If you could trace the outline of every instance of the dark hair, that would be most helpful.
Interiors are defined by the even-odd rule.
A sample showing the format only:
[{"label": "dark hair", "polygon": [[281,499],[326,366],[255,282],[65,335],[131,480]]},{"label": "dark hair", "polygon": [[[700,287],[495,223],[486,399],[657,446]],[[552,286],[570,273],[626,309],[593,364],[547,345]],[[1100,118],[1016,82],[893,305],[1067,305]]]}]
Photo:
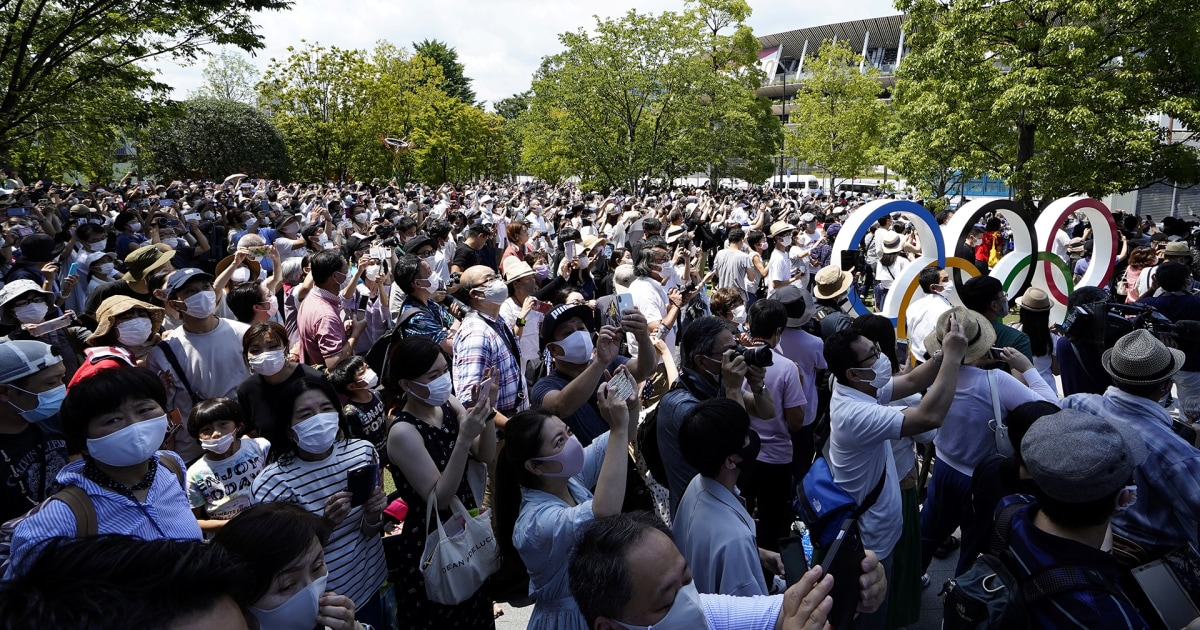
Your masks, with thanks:
[{"label": "dark hair", "polygon": [[1068,529],[1080,529],[1098,526],[1107,522],[1114,513],[1116,497],[1124,489],[1119,489],[1110,494],[1095,500],[1079,503],[1062,501],[1049,496],[1038,487],[1034,491],[1038,507],[1046,516],[1050,520],[1056,524]]},{"label": "dark hair", "polygon": [[857,332],[871,341],[879,345],[881,353],[888,357],[893,375],[900,370],[901,362],[896,352],[896,333],[895,328],[890,319],[878,314],[862,314],[851,323],[851,329]]},{"label": "dark hair", "polygon": [[[0,628],[87,628],[97,630],[140,628],[151,630],[172,628],[197,614],[209,611],[228,596],[244,612],[255,600],[249,598],[245,571],[224,550],[197,540],[144,540],[116,534],[81,538],[68,537],[50,539],[23,571],[0,585]],[[119,603],[119,612],[112,607]]]},{"label": "dark hair", "polygon": [[515,525],[519,515],[522,497],[522,488],[538,489],[541,485],[537,476],[532,474],[525,466],[526,461],[540,456],[542,441],[541,434],[546,420],[555,415],[552,411],[538,406],[518,413],[508,420],[504,430],[505,438],[504,444],[497,457],[494,503],[496,514],[497,535],[505,562],[517,562],[522,570],[526,568],[512,542]]},{"label": "dark hair", "polygon": [[485,224],[479,223],[477,224],[473,224],[467,227],[465,231],[465,237],[477,237],[482,236],[486,237],[491,235],[491,230]]},{"label": "dark hair", "polygon": [[644,239],[641,247],[637,252],[637,257],[634,262],[635,277],[649,277],[653,254],[651,250],[660,249],[670,251],[665,239],[657,236]]},{"label": "dark hair", "polygon": [[740,291],[733,287],[720,287],[715,290],[710,298],[710,311],[715,315],[723,316],[730,313],[735,308],[734,304],[744,304],[744,300]]},{"label": "dark hair", "polygon": [[760,339],[768,339],[786,327],[788,318],[787,308],[780,302],[776,300],[757,300],[749,307],[748,318],[750,333],[753,337]]},{"label": "dark hair", "polygon": [[358,372],[366,365],[366,361],[362,356],[352,355],[341,360],[328,372],[327,377],[330,383],[338,393],[348,396],[349,392],[348,387],[358,381]]},{"label": "dark hair", "polygon": [[824,340],[823,354],[830,372],[840,384],[849,385],[846,375],[847,370],[857,366],[852,345],[856,341],[863,336],[860,332],[851,328],[837,331]]},{"label": "dark hair", "polygon": [[289,383],[283,395],[279,397],[272,411],[274,421],[263,436],[270,442],[269,461],[273,462],[287,457],[288,461],[295,455],[297,448],[290,430],[295,409],[295,402],[305,393],[311,391],[321,391],[336,408],[339,418],[339,440],[350,435],[340,401],[336,392],[326,378],[304,376]]},{"label": "dark hair", "polygon": [[998,293],[1003,291],[1003,285],[999,279],[989,276],[977,276],[969,279],[964,283],[959,293],[964,305],[969,309],[978,313],[983,313],[996,298]]},{"label": "dark hair", "polygon": [[879,262],[882,267],[889,269],[894,265],[899,255],[898,252],[890,252],[880,255]]},{"label": "dark hair", "polygon": [[435,219],[431,219],[426,222],[425,230],[427,235],[436,241],[436,240],[448,237],[451,230],[451,224],[445,220]]},{"label": "dark hair", "polygon": [[223,550],[243,563],[243,572],[248,581],[246,592],[252,604],[266,595],[275,576],[309,550],[315,540],[322,546],[327,545],[332,529],[325,520],[292,503],[280,502],[266,502],[250,506],[226,523],[212,538],[212,546]]},{"label": "dark hair", "polygon": [[406,295],[412,293],[413,289],[413,283],[416,279],[420,269],[421,259],[414,254],[408,254],[398,258],[393,268],[393,277],[396,284]]},{"label": "dark hair", "polygon": [[750,428],[750,419],[745,409],[735,401],[723,397],[702,401],[693,408],[690,414],[683,419],[678,431],[679,449],[685,461],[701,475],[708,478],[716,477],[728,457],[740,451]]},{"label": "dark hair", "polygon": [[568,564],[568,582],[571,593],[589,627],[594,627],[596,619],[601,616],[616,619],[623,616],[625,607],[632,597],[634,584],[626,560],[629,551],[651,531],[658,530],[674,542],[672,531],[654,515],[643,510],[592,519],[582,526]]},{"label": "dark hair", "polygon": [[941,284],[940,279],[940,274],[943,269],[938,267],[926,267],[919,272],[918,277],[918,282],[921,289],[926,293],[932,293],[932,285]]},{"label": "dark hair", "polygon": [[646,217],[642,223],[644,231],[662,231],[662,223],[656,217]]},{"label": "dark hair", "polygon": [[231,420],[244,425],[246,421],[242,407],[234,400],[230,398],[220,397],[200,401],[192,409],[188,417],[187,432],[196,440],[200,439],[199,433],[205,427],[219,421]]},{"label": "dark hair", "polygon": [[689,369],[694,369],[694,358],[698,355],[708,355],[712,353],[716,338],[722,330],[733,332],[734,328],[728,321],[713,316],[705,316],[692,321],[684,331],[681,341],[681,359],[682,367]]},{"label": "dark hair", "polygon": [[398,405],[403,391],[399,384],[399,379],[412,380],[422,375],[432,367],[440,353],[444,355],[440,346],[427,337],[413,336],[404,339],[394,345],[387,359],[380,379],[384,386],[385,405],[390,408]]},{"label": "dark hair", "polygon": [[992,217],[986,221],[985,226],[985,230],[992,232],[999,231],[1002,226],[1001,219],[998,217]]},{"label": "dark hair", "polygon": [[263,301],[261,285],[256,281],[240,282],[232,288],[226,298],[226,302],[230,310],[240,322],[251,323],[255,314],[254,307]]},{"label": "dark hair", "polygon": [[319,252],[313,256],[310,262],[310,271],[316,284],[323,284],[328,281],[331,276],[341,271],[341,268],[346,264],[346,260],[338,250],[331,249]]},{"label": "dark hair", "polygon": [[763,232],[759,230],[751,230],[746,237],[746,241],[751,247],[753,252],[757,252],[757,247],[763,240],[765,236]]},{"label": "dark hair", "polygon": [[1050,310],[1037,311],[1021,307],[1019,311],[1019,319],[1023,332],[1029,337],[1032,353],[1036,357],[1052,355],[1054,351],[1053,342],[1049,328]]},{"label": "dark hair", "polygon": [[281,345],[286,352],[290,344],[289,337],[286,329],[281,324],[271,321],[265,321],[252,324],[242,336],[242,355],[244,359],[248,356],[249,350],[251,346],[262,342],[265,337],[274,337]]},{"label": "dark hair", "polygon": [[168,409],[166,393],[161,381],[155,373],[147,368],[133,367],[123,367],[103,370],[79,381],[69,389],[60,409],[63,431],[69,452],[82,453],[86,444],[88,423],[92,417],[117,411],[125,401],[146,399],[155,401],[166,413]]},{"label": "dark hair", "polygon": [[1155,273],[1155,277],[1160,288],[1167,292],[1175,292],[1184,290],[1187,285],[1190,275],[1188,269],[1184,264],[1172,261],[1159,264]]},{"label": "dark hair", "polygon": [[1010,410],[1005,418],[1005,423],[1008,428],[1008,436],[1014,450],[1016,463],[1020,464],[1023,460],[1021,454],[1021,443],[1024,437],[1035,421],[1043,417],[1057,413],[1062,410],[1057,404],[1042,400],[1036,400],[1024,403]]},{"label": "dark hair", "polygon": [[727,240],[731,243],[738,243],[742,242],[745,238],[745,234],[744,230],[739,227],[735,227],[728,232],[727,236]]}]

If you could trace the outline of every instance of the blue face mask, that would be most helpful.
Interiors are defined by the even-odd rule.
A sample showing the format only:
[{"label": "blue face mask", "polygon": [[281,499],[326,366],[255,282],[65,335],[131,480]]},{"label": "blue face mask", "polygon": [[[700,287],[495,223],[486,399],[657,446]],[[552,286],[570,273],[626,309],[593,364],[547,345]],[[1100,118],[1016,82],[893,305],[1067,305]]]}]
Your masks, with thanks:
[{"label": "blue face mask", "polygon": [[9,404],[14,408],[17,409],[22,417],[29,422],[40,422],[57,414],[66,395],[66,386],[64,385],[36,394],[10,384],[12,388],[30,395],[36,395],[38,399],[38,406],[30,410],[24,410],[18,407],[9,400]]}]

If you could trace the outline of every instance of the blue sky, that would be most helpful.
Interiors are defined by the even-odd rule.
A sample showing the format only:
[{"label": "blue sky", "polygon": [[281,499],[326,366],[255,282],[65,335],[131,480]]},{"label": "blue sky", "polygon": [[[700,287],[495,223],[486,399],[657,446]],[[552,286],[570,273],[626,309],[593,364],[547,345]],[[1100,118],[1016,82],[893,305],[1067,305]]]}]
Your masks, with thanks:
[{"label": "blue sky", "polygon": [[[250,60],[262,70],[272,57],[284,57],[288,46],[301,46],[301,40],[345,48],[371,49],[378,40],[387,40],[410,49],[413,41],[438,38],[456,48],[479,99],[491,102],[526,89],[542,57],[560,50],[557,34],[594,24],[593,15],[616,17],[635,7],[641,12],[682,11],[682,0],[659,0],[586,2],[578,0],[435,0],[429,2],[362,0],[296,0],[293,10],[260,14],[254,18],[265,38],[265,48]],[[749,22],[758,36],[810,26],[896,14],[891,0],[840,0],[833,2],[793,2],[749,0],[754,12]],[[184,98],[201,86],[203,62],[186,67],[167,62],[156,64],[161,80],[175,88],[174,98]]]}]

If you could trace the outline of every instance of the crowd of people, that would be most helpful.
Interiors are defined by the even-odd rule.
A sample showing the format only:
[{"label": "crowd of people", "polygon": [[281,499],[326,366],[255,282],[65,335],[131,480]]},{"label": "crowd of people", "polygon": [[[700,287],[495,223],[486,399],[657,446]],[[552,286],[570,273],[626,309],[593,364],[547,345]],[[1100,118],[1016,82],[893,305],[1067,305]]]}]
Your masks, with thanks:
[{"label": "crowd of people", "polygon": [[[1032,285],[1015,298],[989,271],[1013,245],[1003,218],[983,215],[954,251],[979,273],[928,266],[901,322],[856,310],[855,301],[877,311],[923,246],[908,214],[884,215],[866,233],[857,265],[829,259],[843,223],[876,196],[803,196],[781,191],[668,187],[603,194],[564,184],[482,182],[435,187],[392,182],[288,183],[233,176],[226,180],[74,186],[45,181],[27,185],[9,168],[0,202],[5,215],[0,266],[0,562],[0,627],[494,628],[500,602],[533,606],[529,628],[820,628],[836,614],[855,628],[902,628],[917,624],[932,558],[959,554],[954,574],[964,581],[1003,529],[1004,559],[1021,580],[1062,565],[1096,572],[1116,588],[1074,584],[1027,603],[1028,625],[1039,628],[1162,628],[1155,607],[1133,578],[1134,569],[1200,542],[1200,458],[1195,430],[1200,384],[1197,226],[1174,218],[1119,216],[1121,248],[1110,285],[1073,290],[1064,321],[1053,321],[1051,296]],[[491,523],[500,569],[450,604],[426,571],[432,543],[468,515]],[[799,504],[797,490],[823,475],[858,508],[850,524],[862,547],[840,589],[822,563],[839,552]],[[1091,265],[1092,231],[1084,217],[1070,216],[1054,242],[1077,282]],[[789,564],[788,541],[798,535],[813,546],[800,565]]]}]

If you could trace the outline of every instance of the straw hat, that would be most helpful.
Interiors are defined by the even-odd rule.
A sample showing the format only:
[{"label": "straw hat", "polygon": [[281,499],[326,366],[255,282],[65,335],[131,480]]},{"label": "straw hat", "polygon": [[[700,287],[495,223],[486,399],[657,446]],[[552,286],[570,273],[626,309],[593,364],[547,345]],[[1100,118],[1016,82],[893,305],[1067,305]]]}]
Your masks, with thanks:
[{"label": "straw hat", "polygon": [[903,240],[900,234],[893,231],[887,231],[881,242],[881,249],[882,253],[899,253],[903,247]]},{"label": "straw hat", "polygon": [[504,279],[506,283],[511,283],[517,280],[533,275],[535,273],[531,266],[527,263],[518,259],[514,256],[505,259],[505,263],[503,266]]},{"label": "straw hat", "polygon": [[1035,287],[1030,287],[1016,300],[1022,310],[1026,310],[1034,312],[1043,312],[1051,309],[1052,303],[1047,293],[1042,289]]},{"label": "straw hat", "polygon": [[790,231],[794,231],[795,227],[783,221],[777,221],[771,225],[768,236],[773,238]]},{"label": "straw hat", "polygon": [[819,270],[814,279],[813,295],[819,299],[832,299],[846,292],[853,282],[853,276],[848,272],[842,271],[838,265],[829,265]]},{"label": "straw hat", "polygon": [[[247,257],[240,266],[246,266],[249,270],[250,274],[249,276],[250,280],[256,280],[260,277],[261,271],[261,264]],[[234,261],[236,254],[231,254],[220,261],[215,268],[214,277],[220,276]],[[232,287],[232,281],[228,286]]]},{"label": "straw hat", "polygon": [[1103,352],[1101,359],[1102,365],[1116,383],[1133,385],[1150,385],[1164,382],[1179,371],[1185,360],[1185,353],[1177,349],[1169,348],[1144,328],[1129,333],[1119,339],[1113,347]]},{"label": "straw hat", "polygon": [[964,307],[956,306],[945,312],[938,318],[935,330],[926,337],[925,344],[927,351],[931,354],[941,349],[941,343],[946,331],[947,323],[952,315],[956,317],[968,342],[968,346],[964,359],[964,363],[970,363],[986,355],[996,342],[997,334],[991,323],[981,315]]},{"label": "straw hat", "polygon": [[1178,257],[1183,257],[1192,258],[1192,253],[1186,242],[1182,241],[1169,242],[1162,251],[1163,258]]},{"label": "straw hat", "polygon": [[129,311],[139,309],[147,312],[152,322],[155,331],[161,330],[165,311],[161,308],[128,296],[116,295],[103,300],[96,313],[97,327],[93,334],[88,340],[88,345],[109,345],[103,339],[109,332],[115,328],[117,317]]}]

